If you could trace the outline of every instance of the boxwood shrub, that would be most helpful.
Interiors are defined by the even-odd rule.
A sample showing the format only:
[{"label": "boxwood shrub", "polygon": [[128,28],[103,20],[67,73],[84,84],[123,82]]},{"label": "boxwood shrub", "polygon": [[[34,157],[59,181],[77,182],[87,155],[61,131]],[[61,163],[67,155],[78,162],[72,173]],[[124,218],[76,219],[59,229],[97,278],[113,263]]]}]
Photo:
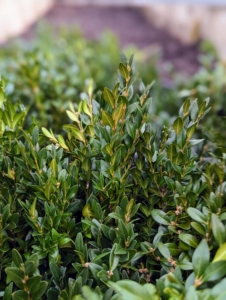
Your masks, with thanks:
[{"label": "boxwood shrub", "polygon": [[[115,36],[109,32],[104,34],[96,41],[90,41],[84,38],[79,29],[73,28],[70,30],[62,28],[57,34],[52,27],[42,24],[38,30],[35,40],[27,41],[13,41],[0,48],[0,72],[2,76],[6,75],[6,85],[5,92],[8,99],[14,103],[19,102],[26,107],[28,114],[26,120],[26,124],[31,124],[32,120],[39,126],[49,126],[59,132],[62,122],[68,122],[64,113],[68,106],[69,100],[78,105],[81,94],[86,91],[90,78],[95,78],[94,93],[104,88],[105,86],[112,87],[115,80],[115,74],[120,56],[120,49],[119,42]],[[152,64],[148,64],[148,78],[151,81],[158,78],[158,74],[153,57]],[[142,61],[142,54],[136,50],[138,62],[138,56]],[[124,52],[132,52],[128,49]]]},{"label": "boxwood shrub", "polygon": [[65,111],[62,119],[69,118],[66,123],[58,123],[59,130],[39,126],[35,121],[28,127],[24,127],[27,112],[22,105],[6,100],[3,80],[0,89],[0,275],[0,295],[3,300],[18,299],[111,300],[167,299],[174,300],[207,299],[225,299],[226,269],[226,236],[225,232],[226,214],[225,149],[202,140],[193,138],[201,120],[210,116],[209,99],[200,102],[187,99],[182,106],[177,117],[171,126],[162,126],[160,131],[156,130],[154,116],[150,113],[152,85],[141,84],[138,93],[134,93],[133,86],[135,75],[133,71],[133,57],[120,63],[116,82],[112,90],[107,87],[93,97],[94,85],[90,80],[78,106],[70,103],[70,110]]}]

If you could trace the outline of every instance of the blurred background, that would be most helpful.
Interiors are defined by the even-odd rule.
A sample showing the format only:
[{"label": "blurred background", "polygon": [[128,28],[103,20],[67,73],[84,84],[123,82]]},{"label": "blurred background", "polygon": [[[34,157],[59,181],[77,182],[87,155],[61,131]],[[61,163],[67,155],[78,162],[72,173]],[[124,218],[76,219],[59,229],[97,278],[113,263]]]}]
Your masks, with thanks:
[{"label": "blurred background", "polygon": [[5,43],[9,38],[24,34],[23,37],[30,38],[35,36],[35,25],[41,20],[58,27],[63,25],[70,26],[78,24],[85,36],[89,38],[98,38],[104,30],[111,30],[118,38],[122,46],[133,44],[140,48],[144,48],[152,45],[151,49],[146,49],[152,53],[158,47],[162,50],[163,59],[171,61],[174,65],[180,69],[185,69],[189,73],[196,71],[198,50],[197,43],[201,39],[210,41],[216,48],[218,53],[222,60],[226,61],[226,36],[224,33],[226,26],[226,5],[225,0],[161,0],[157,1],[151,0],[41,0],[37,1],[33,0],[0,0],[0,24],[2,29],[0,35],[0,42]]}]

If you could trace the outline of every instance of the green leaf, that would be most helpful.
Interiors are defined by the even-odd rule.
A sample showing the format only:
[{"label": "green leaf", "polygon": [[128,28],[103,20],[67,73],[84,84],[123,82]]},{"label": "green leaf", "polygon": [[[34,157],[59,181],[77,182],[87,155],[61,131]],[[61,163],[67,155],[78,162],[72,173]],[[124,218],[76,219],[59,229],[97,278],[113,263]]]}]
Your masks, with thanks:
[{"label": "green leaf", "polygon": [[164,176],[165,181],[167,185],[170,190],[174,190],[175,188],[175,183],[174,182],[170,177]]},{"label": "green leaf", "polygon": [[129,122],[131,121],[126,121],[126,130],[129,136],[133,139],[135,138],[136,132],[136,128],[133,123]]},{"label": "green leaf", "polygon": [[107,125],[110,126],[113,130],[114,126],[114,122],[110,114],[109,114],[105,111],[103,109],[102,114],[102,121],[104,125]]},{"label": "green leaf", "polygon": [[70,300],[70,299],[66,291],[65,290],[61,291],[59,300],[60,299],[61,300]]},{"label": "green leaf", "polygon": [[52,262],[51,264],[50,262],[50,269],[54,279],[57,285],[59,285],[61,280],[62,276],[60,269],[56,264],[57,263]]},{"label": "green leaf", "polygon": [[177,261],[177,266],[182,270],[193,270],[193,266],[191,262],[184,260],[182,261]]},{"label": "green leaf", "polygon": [[4,292],[3,300],[11,300],[12,293],[13,287],[13,283],[11,282],[6,288]]},{"label": "green leaf", "polygon": [[206,235],[205,229],[204,229],[203,225],[197,222],[191,222],[191,226],[199,233],[204,236]]},{"label": "green leaf", "polygon": [[167,259],[171,257],[169,256],[171,256],[168,248],[161,242],[159,242],[157,246],[158,248],[158,249],[163,256],[164,257]]},{"label": "green leaf", "polygon": [[194,133],[197,125],[197,123],[193,124],[192,126],[188,127],[186,131],[188,141],[189,139],[190,141],[190,139]]},{"label": "green leaf", "polygon": [[195,122],[198,115],[198,109],[197,100],[198,99],[194,100],[190,107],[190,114],[192,121],[193,121]]},{"label": "green leaf", "polygon": [[178,136],[178,134],[179,134],[183,127],[183,122],[181,118],[179,117],[174,121],[173,126],[173,128]]},{"label": "green leaf", "polygon": [[58,141],[60,145],[60,146],[66,150],[69,150],[69,148],[68,148],[62,135],[58,135],[57,139],[58,137]]},{"label": "green leaf", "polygon": [[93,135],[94,137],[95,131],[94,130],[94,126],[92,125],[87,125],[86,129],[85,130],[86,134],[87,134],[92,137]]},{"label": "green leaf", "polygon": [[168,148],[167,149],[167,155],[171,162],[173,161],[173,157],[175,156],[177,152],[176,153],[176,148],[174,144],[170,144]]},{"label": "green leaf", "polygon": [[123,243],[125,243],[126,242],[128,237],[128,233],[124,222],[123,221],[119,219],[118,222],[118,229],[119,235]]},{"label": "green leaf", "polygon": [[15,291],[12,295],[12,299],[15,300],[26,300],[28,299],[28,295],[27,292],[20,290],[19,291]]},{"label": "green leaf", "polygon": [[113,93],[116,98],[118,91],[120,84],[121,83],[117,82],[113,90]]},{"label": "green leaf", "polygon": [[50,200],[50,198],[52,195],[53,190],[53,186],[51,181],[49,181],[45,186],[44,193],[47,199]]},{"label": "green leaf", "polygon": [[9,115],[7,111],[3,111],[3,117],[2,118],[4,122],[8,127],[9,125],[9,128],[12,128],[12,123]]},{"label": "green leaf", "polygon": [[128,71],[126,66],[122,63],[120,63],[119,66],[119,70],[122,76],[126,79],[129,77],[129,71]]},{"label": "green leaf", "polygon": [[190,299],[195,300],[199,300],[198,295],[194,286],[192,286],[194,285],[190,286],[186,293],[185,300],[192,300]]},{"label": "green leaf", "polygon": [[85,140],[84,133],[77,128],[76,126],[72,125],[68,124],[70,125],[64,125],[63,127],[67,130],[71,130],[73,136],[80,141],[83,141],[81,142],[85,143]]},{"label": "green leaf", "polygon": [[197,278],[198,278],[202,275],[209,264],[210,257],[210,253],[207,242],[204,238],[195,250],[192,257],[193,270],[194,270],[196,277]]},{"label": "green leaf", "polygon": [[115,255],[116,244],[114,244],[111,250],[109,258],[109,267],[111,271],[115,271],[114,270],[118,265],[119,260],[120,256],[119,255]]},{"label": "green leaf", "polygon": [[43,295],[45,292],[48,285],[49,284],[45,281],[41,281],[39,285],[39,287],[38,291],[33,294],[32,296],[32,300],[40,300]]},{"label": "green leaf", "polygon": [[199,210],[195,208],[189,207],[187,210],[187,212],[191,218],[199,223],[206,223],[206,218]]},{"label": "green leaf", "polygon": [[126,106],[127,105],[121,104],[114,110],[112,117],[115,122],[115,124],[123,117],[125,110]]},{"label": "green leaf", "polygon": [[51,134],[46,128],[42,127],[42,131],[45,136],[51,139],[52,139],[52,135]]},{"label": "green leaf", "polygon": [[185,243],[186,244],[194,248],[196,248],[198,246],[198,242],[197,238],[190,234],[181,233],[179,236],[179,239]]},{"label": "green leaf", "polygon": [[131,280],[128,280],[124,279],[126,280],[121,280],[115,283],[116,282],[109,282],[108,285],[113,288],[116,292],[120,294],[121,298],[121,299],[136,300],[142,300],[147,299],[158,300],[159,298],[156,291],[155,287],[151,284],[147,284],[143,285],[143,286]]},{"label": "green leaf", "polygon": [[100,254],[100,255],[95,256],[95,257],[92,261],[92,263],[94,263],[101,259],[102,258],[109,255],[110,254],[110,250],[109,252],[105,252]]},{"label": "green leaf", "polygon": [[190,140],[189,144],[192,146],[196,145],[204,141],[204,139],[192,139],[194,140]]},{"label": "green leaf", "polygon": [[102,150],[104,153],[109,155],[110,157],[112,154],[112,152],[110,144],[106,144],[103,148]]},{"label": "green leaf", "polygon": [[50,169],[51,167],[54,177],[56,178],[58,174],[58,169],[57,162],[55,158],[53,158],[50,164]]},{"label": "green leaf", "polygon": [[158,223],[164,225],[170,225],[170,223],[163,217],[167,214],[165,213],[161,210],[155,209],[153,210],[152,210],[151,214],[153,219]]},{"label": "green leaf", "polygon": [[39,275],[35,276],[34,276],[28,279],[26,283],[27,286],[29,290],[30,294],[32,294],[36,292],[37,292],[38,288],[39,290],[39,285],[41,281],[41,276]]},{"label": "green leaf", "polygon": [[87,157],[83,160],[82,164],[82,168],[87,172],[91,169],[91,159],[88,157]]},{"label": "green leaf", "polygon": [[109,89],[105,87],[103,93],[104,100],[111,105],[112,108],[114,108],[115,104],[114,95]]},{"label": "green leaf", "polygon": [[224,243],[224,245],[223,243],[217,251],[214,257],[213,262],[223,261],[226,260],[226,243]]},{"label": "green leaf", "polygon": [[[101,300],[101,298],[97,293],[92,291],[90,288],[91,287],[85,286],[83,287],[82,288],[83,296],[84,296],[86,300]],[[75,299],[76,300],[77,300],[77,298]],[[78,300],[80,300],[79,298]],[[73,299],[74,300],[74,297]]]},{"label": "green leaf", "polygon": [[203,282],[214,281],[219,279],[226,275],[226,261],[218,261],[210,264],[205,271],[203,275],[202,283]]},{"label": "green leaf", "polygon": [[66,237],[62,237],[62,239],[61,237],[58,243],[59,248],[64,248],[69,247],[71,240],[71,239]]},{"label": "green leaf", "polygon": [[5,98],[5,96],[4,92],[2,88],[0,88],[0,108],[1,108]]},{"label": "green leaf", "polygon": [[[77,193],[78,189],[78,185],[76,185],[72,186],[68,191],[67,194],[67,198],[65,199],[69,200],[75,197]],[[75,201],[74,203],[76,204]],[[79,204],[79,201],[78,202]]]},{"label": "green leaf", "polygon": [[83,103],[82,108],[83,108],[83,112],[89,116],[92,117],[92,116],[91,112],[89,108],[86,100],[85,100],[81,103]]},{"label": "green leaf", "polygon": [[69,118],[73,121],[77,123],[79,123],[80,122],[78,118],[78,117],[79,116],[74,113],[68,110],[66,110],[66,112]]},{"label": "green leaf", "polygon": [[190,105],[190,99],[188,99],[184,102],[183,107],[183,113],[184,117],[186,117],[189,111]]},{"label": "green leaf", "polygon": [[211,289],[211,294],[214,298],[214,300],[225,300],[226,298],[226,288],[225,290],[226,282],[226,278],[222,280]]},{"label": "green leaf", "polygon": [[35,273],[38,267],[39,263],[39,259],[38,254],[34,253],[36,254],[33,254],[26,260],[25,265],[25,269],[27,273],[31,273],[31,274]]},{"label": "green leaf", "polygon": [[12,280],[15,284],[20,283],[22,283],[22,279],[23,280],[25,275],[23,271],[17,268],[13,267],[9,267],[5,269],[6,274],[9,276],[10,280]]},{"label": "green leaf", "polygon": [[91,263],[89,263],[89,268],[92,273],[93,276],[98,283],[100,281],[98,273],[103,270],[103,267],[97,264]]},{"label": "green leaf", "polygon": [[13,249],[12,252],[12,257],[13,261],[16,266],[16,267],[20,268],[22,263],[23,263],[22,257],[21,256],[19,252],[15,249]]},{"label": "green leaf", "polygon": [[225,232],[226,232],[225,226],[223,224],[219,219],[217,215],[216,214],[212,214],[211,218],[211,222],[213,235],[219,246],[220,246],[225,242],[226,236]]},{"label": "green leaf", "polygon": [[25,115],[25,113],[23,112],[19,112],[21,113],[16,114],[14,118],[13,119],[12,125],[14,129],[18,123],[22,120]]}]

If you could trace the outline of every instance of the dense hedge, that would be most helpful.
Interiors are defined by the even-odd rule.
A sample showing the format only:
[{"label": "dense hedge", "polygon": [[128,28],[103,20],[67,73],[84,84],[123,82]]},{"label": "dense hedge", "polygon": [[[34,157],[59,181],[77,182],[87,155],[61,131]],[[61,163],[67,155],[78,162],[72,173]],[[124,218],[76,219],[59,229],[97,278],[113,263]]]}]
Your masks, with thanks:
[{"label": "dense hedge", "polygon": [[[133,57],[128,60],[123,56],[113,89],[105,87],[101,93],[96,93],[94,84],[90,79],[83,91],[81,100],[76,106],[72,101],[69,109],[59,117],[63,119],[53,129],[41,128],[34,118],[24,127],[26,109],[19,103],[6,100],[4,81],[1,82],[0,97],[0,149],[1,153],[0,178],[0,274],[3,299],[72,299],[76,300],[87,299],[135,299],[225,299],[226,254],[225,165],[226,155],[223,147],[210,144],[202,139],[194,139],[196,131],[203,119],[211,118],[208,98],[202,102],[189,99],[185,101],[171,126],[162,126],[160,131],[156,128],[151,110],[152,85],[139,84],[139,91],[134,93],[133,83],[136,77],[133,71]],[[68,116],[71,122],[64,123]],[[31,99],[35,93],[30,90]],[[116,77],[109,72],[111,78]]]},{"label": "dense hedge", "polygon": [[[21,103],[21,109],[26,109],[26,125],[34,123],[40,126],[47,126],[60,133],[61,124],[67,122],[65,110],[69,108],[69,100],[76,105],[85,95],[90,79],[94,79],[94,95],[96,99],[96,93],[106,86],[113,88],[116,77],[116,70],[120,55],[120,48],[117,40],[112,34],[105,34],[99,41],[87,41],[78,30],[70,30],[63,29],[57,36],[51,28],[41,28],[35,41],[27,43],[22,42],[8,44],[0,49],[0,73],[7,78],[5,92],[9,101]],[[141,51],[130,47],[124,51],[131,54],[131,50],[136,53],[136,63],[134,67],[145,84],[155,81],[152,91],[152,95],[155,100],[152,105],[151,113],[155,126],[161,128],[162,125],[170,125],[177,114],[182,104],[189,96],[190,100],[211,98],[211,118],[206,118],[205,122],[201,123],[199,129],[196,133],[197,137],[201,138],[205,137],[218,145],[225,147],[225,117],[226,113],[224,107],[226,88],[225,84],[226,74],[224,65],[208,54],[202,57],[200,69],[194,77],[188,79],[183,75],[163,66],[163,73],[168,77],[167,81],[160,76],[158,68],[158,59],[157,55],[151,55],[147,60],[147,51]],[[134,92],[139,91],[139,79],[134,84]]]}]

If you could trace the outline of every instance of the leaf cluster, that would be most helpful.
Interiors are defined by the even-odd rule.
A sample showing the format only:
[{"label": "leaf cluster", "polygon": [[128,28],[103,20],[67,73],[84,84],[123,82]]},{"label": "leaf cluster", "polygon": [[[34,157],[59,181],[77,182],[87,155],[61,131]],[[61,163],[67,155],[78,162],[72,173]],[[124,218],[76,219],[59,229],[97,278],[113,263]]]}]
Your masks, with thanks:
[{"label": "leaf cluster", "polygon": [[193,138],[201,120],[209,111],[207,99],[202,102],[186,100],[172,126],[163,126],[160,132],[157,131],[150,113],[152,84],[145,86],[141,83],[140,90],[136,95],[133,86],[135,75],[133,69],[133,56],[128,60],[123,56],[118,71],[117,79],[113,89],[105,88],[94,97],[93,86],[91,81],[78,106],[71,104],[67,114],[71,121],[69,124],[59,123],[65,131],[64,135],[54,133],[52,129],[40,128],[34,121],[27,129],[23,126],[25,113],[22,105],[6,100],[4,87],[1,83],[0,95],[1,105],[0,158],[0,270],[2,295],[4,300],[13,299],[118,299],[199,299],[224,299],[224,287],[226,271],[226,240],[225,230],[226,220],[225,199],[226,195],[225,168],[226,155],[221,148],[212,160],[204,159],[209,157],[202,140]]}]

